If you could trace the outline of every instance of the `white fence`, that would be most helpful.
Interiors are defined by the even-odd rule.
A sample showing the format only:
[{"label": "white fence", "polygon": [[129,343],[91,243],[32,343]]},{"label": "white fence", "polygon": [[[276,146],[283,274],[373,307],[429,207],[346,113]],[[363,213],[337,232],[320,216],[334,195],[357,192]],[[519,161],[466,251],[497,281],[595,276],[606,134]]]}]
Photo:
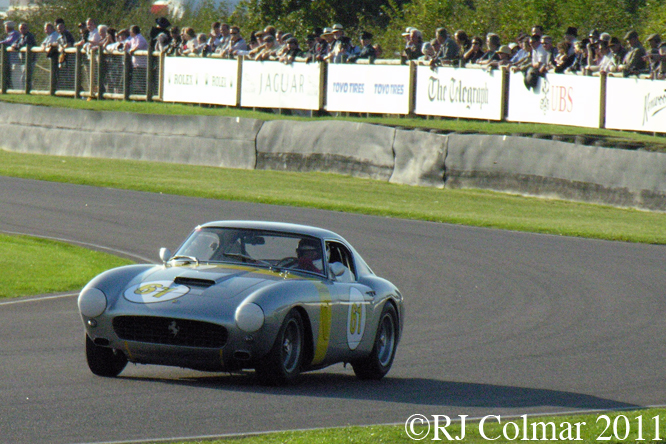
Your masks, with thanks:
[{"label": "white fence", "polygon": [[[535,88],[529,89],[524,86],[524,74],[495,70],[407,65],[292,64],[286,65],[278,62],[232,61],[216,59],[167,58],[164,71],[163,96],[164,101],[204,103],[248,107],[318,110],[344,112],[432,116],[562,125],[666,133],[666,82],[658,80],[553,74],[540,78]],[[227,91],[224,99],[220,98]]]}]

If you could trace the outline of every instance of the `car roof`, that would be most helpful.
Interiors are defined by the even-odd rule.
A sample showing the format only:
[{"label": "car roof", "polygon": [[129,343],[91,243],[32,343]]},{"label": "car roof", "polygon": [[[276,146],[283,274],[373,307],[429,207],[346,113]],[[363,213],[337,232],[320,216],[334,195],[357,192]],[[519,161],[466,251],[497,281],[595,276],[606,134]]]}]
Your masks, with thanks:
[{"label": "car roof", "polygon": [[213,221],[200,225],[205,228],[213,227],[228,228],[241,228],[281,232],[304,235],[326,239],[336,239],[348,243],[346,240],[339,235],[329,230],[311,226],[279,222],[257,221],[228,220],[224,221]]}]

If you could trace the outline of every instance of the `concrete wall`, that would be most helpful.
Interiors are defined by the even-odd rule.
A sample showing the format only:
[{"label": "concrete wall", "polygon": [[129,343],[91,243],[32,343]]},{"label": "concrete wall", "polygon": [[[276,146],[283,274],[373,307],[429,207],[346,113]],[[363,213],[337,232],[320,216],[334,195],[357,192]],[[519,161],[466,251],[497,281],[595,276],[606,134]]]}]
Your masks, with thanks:
[{"label": "concrete wall", "polygon": [[192,116],[166,116],[84,111],[0,103],[0,146],[11,151],[73,156],[144,160],[235,168],[298,171],[325,171],[418,186],[461,188],[478,188],[666,211],[666,154],[586,146],[556,141],[523,137],[436,133],[427,131],[398,129],[370,124],[334,121],[299,122]]}]

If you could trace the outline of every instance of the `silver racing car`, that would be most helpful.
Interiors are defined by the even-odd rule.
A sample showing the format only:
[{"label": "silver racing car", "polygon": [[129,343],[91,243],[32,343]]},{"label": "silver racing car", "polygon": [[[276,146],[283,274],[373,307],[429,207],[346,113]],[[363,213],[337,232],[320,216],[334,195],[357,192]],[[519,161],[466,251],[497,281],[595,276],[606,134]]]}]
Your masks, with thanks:
[{"label": "silver racing car", "polygon": [[176,366],[206,371],[236,371],[253,368],[260,382],[268,384],[286,384],[294,381],[302,371],[315,370],[340,362],[350,363],[360,379],[382,379],[391,368],[404,323],[403,297],[394,285],[376,275],[348,242],[334,232],[307,226],[270,222],[220,221],[198,226],[173,255],[166,247],[160,250],[161,265],[132,265],[106,271],[90,281],[80,293],[78,304],[85,328],[85,349],[89,368],[95,375],[113,377],[120,374],[128,362]]}]

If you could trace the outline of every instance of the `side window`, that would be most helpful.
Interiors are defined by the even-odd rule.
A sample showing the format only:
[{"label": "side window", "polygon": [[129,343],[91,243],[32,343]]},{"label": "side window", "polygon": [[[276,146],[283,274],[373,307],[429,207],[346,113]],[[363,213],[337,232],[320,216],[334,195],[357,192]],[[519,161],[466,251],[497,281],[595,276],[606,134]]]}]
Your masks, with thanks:
[{"label": "side window", "polygon": [[330,264],[338,262],[342,264],[348,270],[341,277],[343,281],[352,282],[356,280],[356,274],[352,254],[347,248],[347,247],[340,243],[332,241],[327,241],[326,246],[328,257],[328,263]]}]

